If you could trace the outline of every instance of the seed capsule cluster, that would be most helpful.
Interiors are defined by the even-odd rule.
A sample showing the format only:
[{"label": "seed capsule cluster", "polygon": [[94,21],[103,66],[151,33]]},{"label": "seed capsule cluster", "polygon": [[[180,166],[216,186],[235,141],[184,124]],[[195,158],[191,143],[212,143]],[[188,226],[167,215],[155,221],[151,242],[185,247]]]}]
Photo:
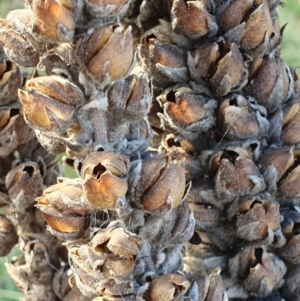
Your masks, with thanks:
[{"label": "seed capsule cluster", "polygon": [[[194,301],[279,300],[293,301],[299,298],[300,235],[299,230],[300,215],[299,122],[299,81],[294,69],[286,66],[280,54],[280,46],[283,30],[279,25],[277,10],[279,0],[172,0],[25,0],[25,8],[12,11],[0,23],[0,204],[5,210],[0,216],[0,256],[6,256],[17,242],[23,254],[7,265],[8,272],[24,294],[23,300],[161,301],[170,300]],[[71,179],[62,176],[56,155],[65,152],[63,162],[77,173],[77,178]],[[20,67],[34,67],[33,71],[21,71]]]}]

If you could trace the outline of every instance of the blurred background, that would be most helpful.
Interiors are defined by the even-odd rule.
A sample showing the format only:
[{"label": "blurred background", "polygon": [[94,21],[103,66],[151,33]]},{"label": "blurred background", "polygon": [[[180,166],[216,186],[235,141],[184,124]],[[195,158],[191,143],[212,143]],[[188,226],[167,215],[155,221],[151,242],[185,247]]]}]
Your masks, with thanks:
[{"label": "blurred background", "polygon": [[[300,6],[298,0],[286,0],[279,8],[280,22],[281,26],[287,23],[284,33],[282,47],[282,54],[285,61],[288,65],[300,66],[300,52],[298,53],[300,46],[300,35],[298,31],[300,27]],[[22,295],[18,290],[7,273],[5,267],[5,262],[9,262],[13,257],[18,255],[20,251],[18,249],[14,249],[8,257],[4,258],[0,258],[0,301],[6,301],[19,300]],[[0,18],[5,18],[8,12],[13,9],[22,8],[24,3],[20,0],[0,0]]]}]

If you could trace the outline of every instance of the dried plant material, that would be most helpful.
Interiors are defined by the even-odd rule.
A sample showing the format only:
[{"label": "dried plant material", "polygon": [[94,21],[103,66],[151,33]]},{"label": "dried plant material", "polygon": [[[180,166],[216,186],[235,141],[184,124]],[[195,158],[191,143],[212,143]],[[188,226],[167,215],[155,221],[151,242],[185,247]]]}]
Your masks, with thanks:
[{"label": "dried plant material", "polygon": [[274,239],[274,234],[280,227],[281,218],[279,210],[279,205],[260,198],[253,197],[252,199],[246,200],[240,203],[239,211],[237,213],[236,220],[237,232],[237,236],[242,239],[253,242],[264,243],[264,245],[271,244]]},{"label": "dried plant material", "polygon": [[187,60],[187,56],[185,51],[175,44],[173,44],[171,39],[165,36],[163,40],[160,40],[160,35],[153,33],[149,32],[150,34],[146,33],[143,39],[143,43],[139,45],[138,52],[139,57],[142,62],[143,66],[146,70],[152,76],[154,85],[157,86],[164,87],[170,84],[178,82],[186,82],[188,79]]},{"label": "dried plant material", "polygon": [[78,106],[84,104],[84,96],[80,89],[75,85],[69,81],[58,76],[52,75],[54,76],[48,76],[30,79],[26,83],[26,90],[19,90],[19,97],[23,107],[26,119],[30,125],[37,129],[64,133],[72,123],[74,115],[74,109]]},{"label": "dried plant material", "polygon": [[[82,50],[83,50],[78,59],[85,62],[87,70],[91,73],[93,77],[101,79],[105,83],[119,79],[127,73],[133,62],[134,54],[132,31],[131,25],[125,28],[122,25],[116,26],[101,27],[94,30],[86,41],[83,41],[84,45]],[[118,53],[114,53],[114,49],[118,49]]]},{"label": "dried plant material", "polygon": [[33,0],[31,5],[32,9],[33,17],[33,32],[39,40],[44,41],[52,41],[67,42],[71,41],[74,35],[75,25],[75,17],[72,11],[72,6],[70,7],[71,2],[62,0],[46,0],[48,1],[40,0]]},{"label": "dried plant material", "polygon": [[279,108],[286,100],[290,98],[293,90],[293,84],[289,70],[282,59],[277,57],[273,53],[261,59],[257,59],[253,64],[252,68],[253,70],[250,69],[250,76],[249,81],[247,85],[244,89],[245,93],[255,98],[259,104],[265,107],[269,112],[273,112]]},{"label": "dried plant material", "polygon": [[88,202],[95,206],[103,209],[114,208],[118,202],[124,200],[128,187],[127,181],[125,177],[128,171],[128,167],[129,163],[127,158],[108,151],[106,152],[101,152],[95,153],[86,158],[81,167],[81,176],[84,180],[83,185],[83,189],[84,195]]},{"label": "dried plant material", "polygon": [[220,124],[226,137],[232,140],[237,139],[261,138],[267,136],[269,131],[269,123],[266,117],[267,113],[263,106],[259,106],[253,98],[246,99],[246,98],[240,95],[232,95],[230,98],[223,101],[219,108],[219,118]]},{"label": "dried plant material", "polygon": [[281,138],[283,142],[289,145],[299,144],[300,140],[299,135],[298,136],[298,131],[300,128],[300,103],[296,102],[286,106],[284,109],[284,117],[282,125],[282,131]]},{"label": "dried plant material", "polygon": [[131,0],[84,0],[86,6],[89,13],[94,17],[100,18],[115,17],[123,17],[126,13],[129,7],[130,1]]},{"label": "dried plant material", "polygon": [[18,240],[18,236],[15,228],[13,224],[2,214],[0,216],[0,242],[1,240],[0,247],[0,255],[1,257],[6,256],[9,254],[13,247],[17,244]]},{"label": "dried plant material", "polygon": [[3,45],[4,50],[9,59],[21,66],[26,67],[36,67],[39,61],[39,54],[29,42],[20,34],[11,28],[7,21],[0,19],[1,28],[0,31],[0,40]]},{"label": "dried plant material", "polygon": [[282,295],[286,298],[292,298],[292,300],[299,301],[300,299],[300,290],[299,292],[300,279],[299,270],[300,266],[298,265],[293,265],[288,271],[285,277],[285,282],[282,288]]},{"label": "dried plant material", "polygon": [[0,102],[1,106],[9,104],[11,102],[15,101],[17,98],[17,93],[16,93],[19,88],[21,88],[22,82],[22,78],[20,70],[14,63],[0,57]]},{"label": "dried plant material", "polygon": [[51,233],[60,239],[73,240],[82,237],[89,226],[90,216],[89,209],[84,206],[84,201],[83,192],[81,187],[81,183],[76,180],[72,181],[68,181],[59,183],[51,186],[44,191],[42,197],[37,198],[38,205],[37,206],[41,211],[43,217],[49,226]]},{"label": "dried plant material", "polygon": [[209,13],[207,8],[206,1],[191,1],[177,0],[172,3],[171,17],[173,30],[180,32],[184,34],[188,37],[192,39],[198,39],[201,37],[206,36],[210,37],[215,36],[218,30],[218,26],[215,20],[215,17]]},{"label": "dried plant material", "polygon": [[192,89],[188,86],[175,86],[164,91],[158,98],[158,100],[164,111],[164,116],[158,113],[161,118],[165,118],[170,126],[175,129],[184,137],[191,140],[195,139],[200,133],[206,131],[215,124],[214,111],[217,106],[217,101],[204,95],[194,93]]},{"label": "dried plant material", "polygon": [[201,83],[201,80],[208,83],[213,93],[219,96],[224,96],[233,91],[241,89],[247,82],[246,79],[248,71],[244,64],[243,58],[236,44],[234,43],[229,43],[222,40],[209,44],[205,44],[196,48],[196,49],[189,58],[189,62],[188,62],[192,78],[197,82]]},{"label": "dried plant material", "polygon": [[0,147],[0,157],[4,158],[8,156],[12,151],[16,149],[19,145],[27,143],[34,138],[34,133],[26,124],[23,118],[22,118],[20,109],[17,107],[13,107],[11,108],[0,110],[0,138],[1,142]]},{"label": "dried plant material", "polygon": [[147,293],[149,301],[164,301],[179,300],[183,300],[184,295],[189,288],[191,284],[184,276],[179,273],[175,274],[170,274],[161,276],[152,281],[149,286]]},{"label": "dried plant material", "polygon": [[239,277],[243,280],[246,289],[250,291],[251,295],[262,297],[268,296],[272,291],[277,289],[281,287],[284,282],[283,278],[285,274],[287,269],[283,261],[282,261],[276,256],[272,253],[267,253],[264,248],[259,248],[253,249],[247,248],[249,249],[242,250],[229,261],[229,267],[230,273],[232,278]]},{"label": "dried plant material", "polygon": [[147,210],[163,212],[170,209],[175,208],[182,202],[186,190],[185,183],[185,170],[183,162],[171,160],[170,156],[164,155],[158,155],[158,156],[151,158],[142,163],[138,163],[137,167],[133,169],[131,173],[132,180],[132,192],[133,200],[138,206]]},{"label": "dried plant material", "polygon": [[254,194],[263,191],[266,187],[264,180],[253,160],[250,154],[245,150],[239,147],[228,147],[222,151],[218,152],[211,157],[209,164],[210,173],[216,173],[215,182],[216,193],[221,200],[229,202],[235,197],[241,196],[249,194]]},{"label": "dried plant material", "polygon": [[193,300],[206,301],[227,301],[228,299],[224,284],[222,278],[220,274],[221,272],[220,268],[216,268],[208,275],[204,276],[202,272],[199,270],[195,272],[190,275],[189,279],[197,283],[197,289],[191,289],[191,292],[189,294]]}]

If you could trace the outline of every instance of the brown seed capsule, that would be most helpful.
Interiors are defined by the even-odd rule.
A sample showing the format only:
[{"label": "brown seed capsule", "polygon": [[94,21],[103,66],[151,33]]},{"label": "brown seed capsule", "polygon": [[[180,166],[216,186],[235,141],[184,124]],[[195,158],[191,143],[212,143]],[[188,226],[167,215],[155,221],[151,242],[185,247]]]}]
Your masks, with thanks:
[{"label": "brown seed capsule", "polygon": [[219,96],[223,96],[234,90],[240,90],[247,82],[246,78],[248,74],[247,68],[244,65],[243,58],[236,44],[234,43],[229,43],[221,40],[221,41],[201,46],[197,48],[189,59],[189,66],[192,78],[197,82],[202,79],[208,83],[214,94]]},{"label": "brown seed capsule", "polygon": [[94,251],[98,253],[99,257],[105,259],[102,265],[101,269],[103,276],[107,279],[112,279],[116,281],[128,281],[132,274],[136,257],[140,250],[142,241],[140,237],[122,228],[108,228],[108,229],[98,232],[92,240],[89,245]]},{"label": "brown seed capsule", "polygon": [[113,152],[106,151],[95,153],[86,158],[81,167],[81,177],[84,179],[83,188],[84,195],[88,202],[97,207],[104,208],[102,209],[114,208],[117,202],[125,198],[128,187],[127,181],[125,177],[126,176],[129,163],[127,158],[125,156],[121,156]]},{"label": "brown seed capsule", "polygon": [[285,102],[291,95],[293,91],[293,82],[288,68],[282,59],[274,56],[274,54],[270,54],[269,56],[265,56],[264,58],[260,58],[255,61],[252,66],[250,72],[248,85],[244,88],[244,92],[249,95],[255,98],[259,104],[265,107],[269,112],[273,112],[279,108],[283,102]]},{"label": "brown seed capsule", "polygon": [[258,248],[254,249],[246,248],[229,260],[229,269],[232,279],[239,277],[243,280],[246,289],[251,292],[252,295],[260,297],[267,297],[272,291],[281,287],[284,282],[283,278],[287,269],[283,261],[282,261],[272,253],[267,253],[264,248]]},{"label": "brown seed capsule", "polygon": [[185,51],[176,45],[171,43],[173,42],[169,38],[165,38],[165,40],[160,40],[158,36],[150,32],[149,35],[146,34],[143,40],[143,44],[139,45],[138,52],[140,58],[143,64],[143,66],[149,73],[152,77],[155,86],[164,87],[170,84],[178,82],[187,82],[188,78],[187,61],[187,56]]},{"label": "brown seed capsule", "polygon": [[[121,26],[109,26],[95,29],[90,36],[87,41],[84,41],[85,45],[83,48],[82,56],[78,56],[79,59],[84,61],[88,70],[94,77],[99,78],[106,83],[119,79],[127,73],[133,63],[134,55],[133,39],[131,31],[132,30],[131,26],[124,28]],[[113,49],[118,49],[117,53]]]},{"label": "brown seed capsule", "polygon": [[[18,203],[17,206],[23,206],[24,210],[29,207],[34,203],[35,198],[41,195],[43,188],[43,182],[39,167],[37,163],[32,162],[23,163],[18,165],[9,172],[6,177],[6,185],[9,195],[14,202]],[[22,194],[22,197],[19,195]]]},{"label": "brown seed capsule", "polygon": [[195,296],[194,297],[195,300],[216,301],[224,301],[228,300],[225,287],[222,278],[220,274],[221,273],[221,269],[220,268],[216,268],[208,275],[204,276],[202,271],[197,271],[191,275],[190,275],[189,279],[196,282],[198,286],[198,291],[197,291]]},{"label": "brown seed capsule", "polygon": [[250,154],[246,150],[239,147],[227,147],[226,149],[213,155],[210,160],[209,167],[212,173],[216,172],[215,183],[215,188],[219,199],[229,202],[233,200],[234,197],[257,193],[264,190],[266,187],[264,180],[257,167],[253,161]]},{"label": "brown seed capsule", "polygon": [[253,197],[252,199],[246,200],[240,203],[239,211],[238,211],[236,219],[237,233],[238,237],[247,241],[263,241],[264,245],[271,244],[274,238],[274,232],[280,228],[281,217],[279,210],[279,205],[272,202],[269,202],[258,197],[258,198]]},{"label": "brown seed capsule", "polygon": [[192,284],[185,278],[185,276],[179,273],[169,274],[160,276],[155,279],[151,282],[147,291],[147,296],[148,294],[149,301],[160,301],[183,300],[184,295]]},{"label": "brown seed capsule", "polygon": [[0,157],[6,157],[20,145],[28,142],[34,138],[34,133],[26,124],[24,120],[21,115],[19,108],[13,107],[9,109],[0,110]]},{"label": "brown seed capsule", "polygon": [[41,77],[31,79],[26,82],[26,90],[19,90],[19,97],[24,109],[25,116],[30,125],[38,129],[57,132],[61,133],[66,131],[72,123],[75,108],[83,104],[84,102],[84,95],[78,87],[69,81],[56,75]]},{"label": "brown seed capsule", "polygon": [[77,180],[69,180],[49,187],[43,192],[43,196],[36,199],[38,203],[37,206],[42,213],[43,217],[49,226],[49,230],[57,237],[64,240],[73,240],[82,237],[89,226],[90,215],[89,214],[89,210],[85,205],[81,183]]},{"label": "brown seed capsule", "polygon": [[134,168],[132,174],[134,181],[133,187],[136,185],[134,193],[134,202],[146,209],[152,211],[160,211],[160,212],[175,208],[182,202],[185,194],[185,170],[183,162],[171,161],[171,157],[167,155],[159,155],[145,161],[142,165],[138,175],[136,173]]},{"label": "brown seed capsule", "polygon": [[218,26],[215,20],[215,17],[209,13],[205,2],[178,0],[174,0],[172,5],[171,16],[172,22],[172,26],[174,30],[184,34],[192,39],[198,39],[203,36],[211,37],[216,35],[218,28]]},{"label": "brown seed capsule", "polygon": [[11,27],[5,20],[0,19],[0,40],[3,44],[3,48],[7,56],[14,62],[24,67],[36,67],[39,61],[39,54],[27,40],[23,36],[13,29]]},{"label": "brown seed capsule", "polygon": [[11,222],[3,215],[1,213],[0,218],[0,256],[2,257],[8,255],[12,249],[18,241],[18,236],[16,232],[15,228]]},{"label": "brown seed capsule", "polygon": [[22,83],[22,78],[21,73],[18,67],[13,63],[5,59],[0,57],[0,102],[1,106],[9,104],[11,102],[16,100],[18,96],[17,95],[17,90],[21,87]]},{"label": "brown seed capsule", "polygon": [[294,145],[299,143],[300,141],[299,133],[300,127],[300,103],[296,102],[285,107],[284,110],[284,117],[282,127],[282,131],[281,138],[283,142],[289,145]]},{"label": "brown seed capsule", "polygon": [[214,110],[217,106],[217,101],[200,94],[195,94],[189,86],[175,86],[164,91],[158,98],[158,100],[164,111],[164,116],[171,127],[175,128],[180,134],[188,139],[192,140],[199,136],[198,134],[211,128],[215,123],[214,114]]},{"label": "brown seed capsule", "polygon": [[74,13],[73,15],[72,10],[71,1],[57,0],[46,0],[48,1],[40,0],[33,0],[31,6],[33,14],[33,31],[41,41],[48,40],[55,42],[70,42],[74,36],[75,22]]},{"label": "brown seed capsule", "polygon": [[127,12],[130,2],[130,0],[84,0],[86,6],[89,13],[93,16],[98,18],[117,17],[122,18],[123,15]]},{"label": "brown seed capsule", "polygon": [[135,75],[131,75],[127,77],[115,82],[109,87],[108,94],[108,108],[109,116],[108,121],[113,125],[139,121],[146,116],[150,109],[150,105],[152,101],[152,90],[151,83],[148,76],[144,73],[144,74]]},{"label": "brown seed capsule", "polygon": [[266,117],[267,113],[264,107],[257,105],[256,101],[252,98],[247,99],[241,95],[232,95],[230,98],[223,101],[219,109],[220,122],[225,136],[230,139],[244,139],[255,138],[259,139],[268,135],[269,129],[269,123]]}]

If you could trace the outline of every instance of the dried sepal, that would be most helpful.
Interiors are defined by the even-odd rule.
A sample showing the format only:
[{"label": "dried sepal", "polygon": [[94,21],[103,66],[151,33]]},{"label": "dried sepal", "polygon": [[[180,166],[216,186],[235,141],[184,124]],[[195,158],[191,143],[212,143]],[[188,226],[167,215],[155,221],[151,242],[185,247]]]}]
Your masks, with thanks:
[{"label": "dried sepal", "polygon": [[292,145],[298,144],[300,141],[298,133],[300,128],[300,103],[296,102],[286,106],[283,111],[283,119],[282,128],[281,139],[285,144]]}]

